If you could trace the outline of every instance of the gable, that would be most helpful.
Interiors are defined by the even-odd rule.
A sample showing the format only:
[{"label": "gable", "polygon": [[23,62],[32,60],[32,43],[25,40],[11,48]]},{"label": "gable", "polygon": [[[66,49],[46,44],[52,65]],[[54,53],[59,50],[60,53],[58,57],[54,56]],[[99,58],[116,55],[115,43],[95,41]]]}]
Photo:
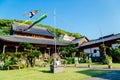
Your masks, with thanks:
[{"label": "gable", "polygon": [[84,43],[89,41],[85,38],[84,38],[78,42],[78,46],[82,45]]},{"label": "gable", "polygon": [[83,36],[83,37],[76,39],[72,41],[75,45],[76,43],[78,47],[79,46],[83,44],[84,43],[90,41],[86,38],[88,37]]}]

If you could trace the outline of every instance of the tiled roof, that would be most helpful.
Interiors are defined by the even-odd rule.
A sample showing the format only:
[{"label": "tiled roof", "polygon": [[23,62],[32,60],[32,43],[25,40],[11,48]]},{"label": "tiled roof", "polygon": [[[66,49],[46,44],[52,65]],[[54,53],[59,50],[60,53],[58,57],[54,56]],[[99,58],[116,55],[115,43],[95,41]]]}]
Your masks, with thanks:
[{"label": "tiled roof", "polygon": [[[54,45],[55,43],[55,41],[52,39],[47,39],[47,40],[45,39],[41,39],[33,38],[22,36],[13,35],[11,36],[5,36],[7,37],[3,36],[0,36],[0,40],[11,42],[26,42],[34,44],[41,44],[50,45]],[[56,46],[57,45],[68,45],[70,43],[68,42],[60,42],[56,41]]]},{"label": "tiled roof", "polygon": [[39,26],[34,26],[28,30],[24,31],[29,25],[25,24],[22,26],[18,26],[19,23],[15,22],[13,22],[12,26],[12,30],[15,31],[21,32],[21,31],[25,33],[36,34],[41,35],[54,37],[54,35],[53,34],[49,32],[47,28],[37,27]]},{"label": "tiled roof", "polygon": [[81,47],[94,44],[100,43],[113,40],[120,39],[120,33],[118,34],[116,34],[109,36],[101,38],[88,42],[85,43],[78,47]]},{"label": "tiled roof", "polygon": [[76,39],[75,38],[72,42],[75,44],[79,43],[79,41],[80,41],[84,38],[88,39],[84,36],[83,37]]}]

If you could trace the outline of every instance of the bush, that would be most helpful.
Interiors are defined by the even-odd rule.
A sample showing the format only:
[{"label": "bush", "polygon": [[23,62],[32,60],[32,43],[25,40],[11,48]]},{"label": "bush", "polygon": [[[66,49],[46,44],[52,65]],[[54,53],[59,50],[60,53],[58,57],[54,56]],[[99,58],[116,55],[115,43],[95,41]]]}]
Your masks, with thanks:
[{"label": "bush", "polygon": [[69,57],[66,59],[68,64],[70,64],[74,63],[74,58],[73,57]]},{"label": "bush", "polygon": [[111,65],[112,63],[112,57],[108,56],[107,55],[105,61],[107,65]]},{"label": "bush", "polygon": [[114,48],[111,49],[109,54],[108,55],[112,57],[114,63],[115,62],[120,62],[120,47],[118,46],[117,46],[113,49]]},{"label": "bush", "polygon": [[79,62],[82,63],[86,62],[85,61],[83,57],[81,57]]},{"label": "bush", "polygon": [[67,64],[67,60],[63,59],[65,60],[61,60],[62,65],[63,64]]},{"label": "bush", "polygon": [[11,59],[10,61],[9,59],[8,61],[6,61],[4,66],[7,67],[9,67],[12,63]]},{"label": "bush", "polygon": [[92,59],[90,57],[88,60],[88,64],[91,65],[92,63]]}]

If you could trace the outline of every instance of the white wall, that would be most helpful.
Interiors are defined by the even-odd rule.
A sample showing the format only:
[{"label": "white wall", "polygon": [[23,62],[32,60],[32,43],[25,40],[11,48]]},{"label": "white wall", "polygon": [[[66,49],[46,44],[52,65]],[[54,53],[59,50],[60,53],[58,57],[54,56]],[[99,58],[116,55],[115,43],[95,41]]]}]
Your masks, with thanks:
[{"label": "white wall", "polygon": [[84,52],[87,53],[92,53],[92,57],[100,57],[100,52],[98,51],[95,52],[97,53],[94,53],[94,50],[99,50],[99,47],[96,47],[92,48],[84,49]]},{"label": "white wall", "polygon": [[91,53],[90,48],[86,49],[84,49],[84,52],[87,53]]},{"label": "white wall", "polygon": [[[92,56],[95,57],[100,57],[100,52],[98,51],[99,49],[99,47],[93,47],[95,48],[91,48],[91,52],[93,53]],[[94,51],[94,50],[97,50],[95,54]]]},{"label": "white wall", "polygon": [[112,44],[112,48],[115,48],[116,46],[120,46],[120,44],[114,43],[116,44]]}]

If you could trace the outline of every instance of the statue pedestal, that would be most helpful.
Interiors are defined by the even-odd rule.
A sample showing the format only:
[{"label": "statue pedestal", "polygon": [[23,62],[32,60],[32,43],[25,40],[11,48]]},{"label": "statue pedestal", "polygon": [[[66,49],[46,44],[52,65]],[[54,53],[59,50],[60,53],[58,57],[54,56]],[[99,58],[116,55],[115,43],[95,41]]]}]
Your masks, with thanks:
[{"label": "statue pedestal", "polygon": [[59,66],[53,65],[51,63],[50,67],[50,71],[53,73],[56,73],[63,72],[63,66]]}]

